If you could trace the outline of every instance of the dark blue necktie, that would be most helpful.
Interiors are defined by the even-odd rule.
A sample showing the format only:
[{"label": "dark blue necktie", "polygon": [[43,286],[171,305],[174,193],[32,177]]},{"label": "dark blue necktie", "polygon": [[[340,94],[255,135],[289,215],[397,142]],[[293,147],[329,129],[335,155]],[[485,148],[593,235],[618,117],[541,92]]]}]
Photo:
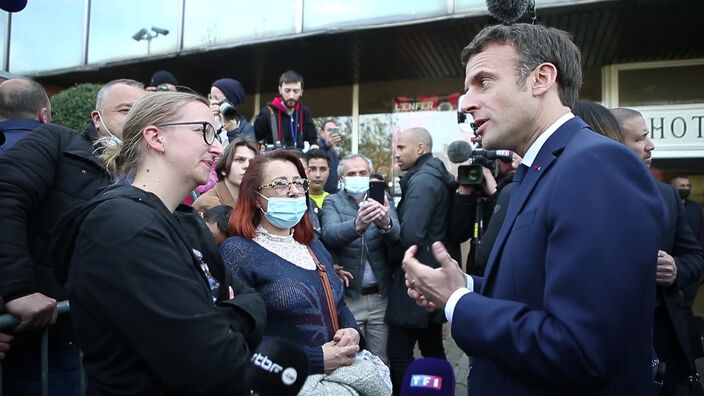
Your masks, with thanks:
[{"label": "dark blue necktie", "polygon": [[512,206],[518,194],[518,191],[520,187],[521,182],[525,175],[529,167],[523,164],[520,164],[513,177],[513,180],[511,194],[509,202],[509,209]]}]

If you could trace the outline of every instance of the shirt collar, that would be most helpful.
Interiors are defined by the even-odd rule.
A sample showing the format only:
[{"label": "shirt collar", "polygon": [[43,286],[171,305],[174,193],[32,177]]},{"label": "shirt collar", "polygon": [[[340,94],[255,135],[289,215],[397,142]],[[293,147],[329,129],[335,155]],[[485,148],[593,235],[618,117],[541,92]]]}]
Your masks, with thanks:
[{"label": "shirt collar", "polygon": [[574,118],[574,113],[568,112],[559,118],[544,131],[533,143],[526,152],[522,159],[521,164],[531,167],[533,162],[537,156],[540,151],[542,147],[552,134],[560,127],[570,119]]}]

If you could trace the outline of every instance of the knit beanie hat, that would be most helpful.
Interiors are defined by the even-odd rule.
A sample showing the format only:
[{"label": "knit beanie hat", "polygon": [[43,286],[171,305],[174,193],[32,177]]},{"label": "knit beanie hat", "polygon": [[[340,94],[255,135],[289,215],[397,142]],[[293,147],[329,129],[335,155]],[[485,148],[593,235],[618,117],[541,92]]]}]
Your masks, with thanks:
[{"label": "knit beanie hat", "polygon": [[245,98],[245,93],[244,88],[240,82],[236,80],[229,78],[224,78],[216,81],[211,85],[221,90],[228,100],[235,106],[237,106],[243,102]]}]

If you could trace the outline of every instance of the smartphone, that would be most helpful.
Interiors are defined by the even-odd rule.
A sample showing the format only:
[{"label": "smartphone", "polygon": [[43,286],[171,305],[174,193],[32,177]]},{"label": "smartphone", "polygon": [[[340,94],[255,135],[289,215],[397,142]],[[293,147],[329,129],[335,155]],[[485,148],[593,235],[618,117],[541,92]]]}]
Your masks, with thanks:
[{"label": "smartphone", "polygon": [[370,181],[369,184],[368,197],[373,199],[382,204],[384,204],[385,190],[385,182],[381,181]]}]

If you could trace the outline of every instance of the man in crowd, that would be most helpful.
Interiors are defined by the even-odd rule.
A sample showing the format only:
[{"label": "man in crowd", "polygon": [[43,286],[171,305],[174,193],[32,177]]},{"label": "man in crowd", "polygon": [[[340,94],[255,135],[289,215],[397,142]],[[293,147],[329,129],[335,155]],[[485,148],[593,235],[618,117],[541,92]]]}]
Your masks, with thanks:
[{"label": "man in crowd", "polygon": [[151,76],[149,84],[145,89],[149,92],[158,91],[177,91],[176,85],[178,84],[176,79],[173,74],[165,70],[161,70],[156,72]]},{"label": "man in crowd", "polygon": [[672,179],[671,182],[672,186],[677,190],[685,209],[687,220],[691,230],[697,239],[700,245],[704,247],[704,217],[702,213],[702,208],[700,204],[689,199],[692,187],[689,177],[685,175],[681,175]]},{"label": "man in crowd", "polygon": [[[695,358],[702,355],[701,342],[696,334],[697,325],[692,312],[691,301],[686,301],[685,292],[690,287],[697,288],[704,269],[704,253],[687,223],[686,213],[677,192],[669,185],[656,180],[656,185],[666,205],[668,213],[665,238],[657,255],[657,283],[653,333],[653,343],[659,359],[665,363],[665,373],[661,395],[678,395],[680,386],[687,385],[691,376],[696,376]],[[619,123],[625,145],[642,158],[647,167],[651,166],[651,152],[654,148],[645,120],[640,113],[631,109],[619,108],[611,110]]]},{"label": "man in crowd", "polygon": [[118,79],[109,82],[102,87],[97,94],[96,103],[96,108],[91,112],[92,125],[88,125],[86,132],[99,138],[104,138],[108,144],[121,142],[122,136],[122,128],[127,114],[134,103],[146,93],[142,84],[136,81],[128,79]]},{"label": "man in crowd", "polygon": [[[399,218],[401,223],[400,244],[395,250],[404,250],[414,245],[419,246],[419,255],[424,263],[433,267],[438,266],[430,252],[430,245],[435,241],[446,241],[447,219],[451,197],[457,187],[453,175],[448,172],[441,160],[433,157],[432,150],[432,139],[429,132],[423,128],[412,128],[398,133],[395,158],[401,169],[406,172],[400,182],[402,197],[398,207]],[[417,341],[423,356],[445,359],[445,353],[442,341],[442,325],[444,318],[441,312],[429,312],[418,306],[407,297],[404,282],[404,275],[400,266],[396,266],[393,275],[386,318],[389,328],[389,338],[387,350],[394,390],[399,392],[405,371],[414,359],[413,352]],[[459,245],[453,245],[453,254],[459,259]],[[398,251],[395,260],[400,260]]]},{"label": "man in crowd", "polygon": [[337,169],[339,162],[339,157],[334,147],[341,142],[341,137],[339,131],[339,126],[335,120],[331,119],[325,119],[322,123],[320,132],[319,133],[318,145],[328,156],[330,173],[325,183],[324,188],[325,191],[332,194],[336,193],[339,189],[338,185],[339,181]]},{"label": "man in crowd", "polygon": [[0,131],[5,137],[5,142],[0,145],[0,154],[5,152],[29,132],[43,124],[51,123],[51,106],[48,96],[41,85],[29,79],[9,79],[0,83]]},{"label": "man in crowd", "polygon": [[510,149],[524,159],[514,175],[515,186],[504,222],[491,253],[483,278],[465,276],[440,242],[433,244],[433,253],[442,266],[434,270],[418,261],[420,247],[409,248],[403,260],[409,295],[424,307],[441,309],[452,324],[452,335],[461,349],[473,357],[469,393],[473,395],[582,394],[599,395],[652,394],[652,331],[657,251],[665,231],[665,214],[661,199],[649,173],[642,161],[624,146],[595,134],[583,121],[571,114],[581,83],[580,52],[565,32],[537,24],[492,25],[482,30],[463,51],[462,60],[466,65],[465,94],[461,111],[472,114],[485,149]]},{"label": "man in crowd", "polygon": [[290,70],[283,73],[280,78],[278,89],[280,96],[275,98],[264,107],[256,118],[254,124],[254,128],[257,141],[272,145],[279,141],[283,147],[294,147],[306,151],[313,146],[317,146],[317,132],[309,109],[301,104],[300,100],[303,94],[303,77],[295,71]]},{"label": "man in crowd", "polygon": [[[247,139],[254,141],[255,135],[253,126],[248,122],[244,116],[237,111],[237,106],[244,102],[246,96],[244,88],[239,81],[229,78],[225,78],[214,81],[211,87],[209,97],[210,107],[216,119],[218,133],[223,146],[237,137],[241,136]],[[222,113],[224,102],[232,106],[226,109],[225,114]]]},{"label": "man in crowd", "polygon": [[371,160],[360,154],[349,154],[340,161],[341,175],[345,188],[325,199],[322,220],[323,240],[333,256],[333,261],[346,272],[345,283],[346,303],[353,314],[365,338],[369,350],[386,362],[386,352],[388,333],[388,328],[384,320],[388,301],[388,296],[392,271],[386,256],[386,246],[397,241],[400,233],[400,226],[394,207],[385,196],[384,205],[368,197],[370,175],[373,171]]},{"label": "man in crowd", "polygon": [[328,154],[320,149],[312,149],[305,153],[307,165],[306,171],[307,177],[310,181],[309,196],[315,204],[316,209],[316,213],[323,209],[323,205],[325,198],[330,194],[323,189],[332,171],[330,168]]},{"label": "man in crowd", "polygon": [[7,394],[39,394],[40,384],[40,331],[56,322],[49,334],[49,372],[50,388],[60,393],[75,394],[78,388],[79,356],[74,341],[70,321],[66,316],[57,320],[57,300],[66,300],[68,296],[55,280],[53,269],[54,260],[43,251],[51,236],[51,231],[61,216],[74,207],[91,199],[98,190],[112,183],[111,177],[97,157],[96,147],[100,147],[98,137],[106,137],[105,144],[115,144],[121,137],[124,118],[134,102],[146,93],[140,84],[131,80],[116,80],[105,85],[98,93],[92,122],[83,134],[62,126],[50,124],[40,126],[0,156],[0,227],[3,231],[0,236],[0,295],[5,303],[5,312],[20,317],[20,324],[14,329],[15,339],[4,363],[4,389]]}]

